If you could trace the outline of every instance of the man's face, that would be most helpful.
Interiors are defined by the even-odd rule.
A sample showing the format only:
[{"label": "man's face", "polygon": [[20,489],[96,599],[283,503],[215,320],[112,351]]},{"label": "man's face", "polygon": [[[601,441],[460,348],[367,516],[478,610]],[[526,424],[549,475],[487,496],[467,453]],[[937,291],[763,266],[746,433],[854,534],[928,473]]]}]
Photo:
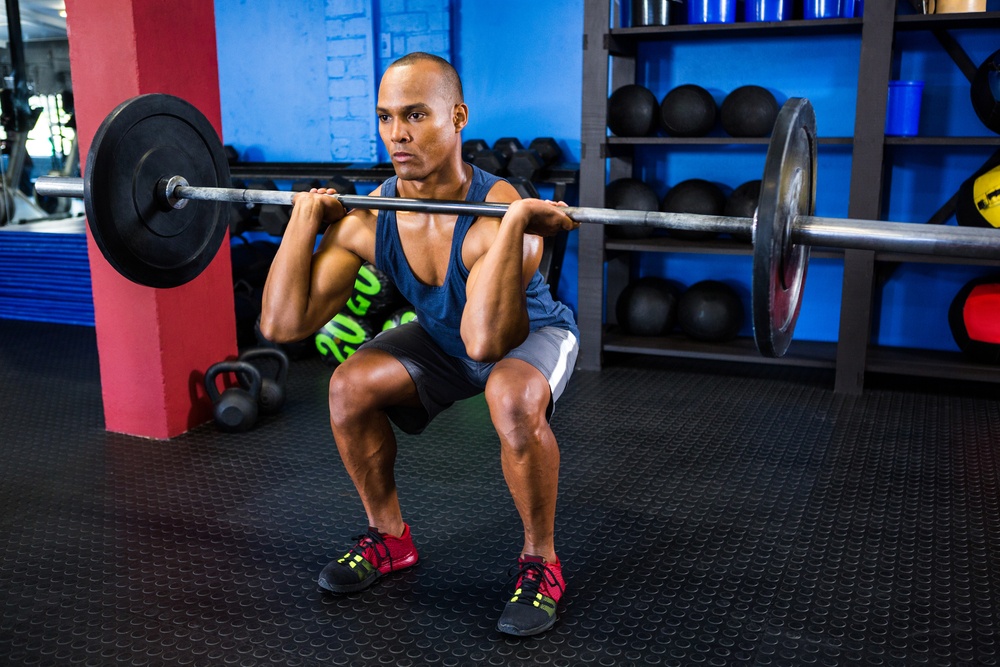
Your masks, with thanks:
[{"label": "man's face", "polygon": [[455,149],[455,145],[460,139],[461,122],[456,113],[460,106],[437,65],[429,61],[419,61],[413,64],[389,68],[383,77],[379,90],[377,110],[380,136],[388,151],[397,175],[404,180],[423,180],[433,173]]}]

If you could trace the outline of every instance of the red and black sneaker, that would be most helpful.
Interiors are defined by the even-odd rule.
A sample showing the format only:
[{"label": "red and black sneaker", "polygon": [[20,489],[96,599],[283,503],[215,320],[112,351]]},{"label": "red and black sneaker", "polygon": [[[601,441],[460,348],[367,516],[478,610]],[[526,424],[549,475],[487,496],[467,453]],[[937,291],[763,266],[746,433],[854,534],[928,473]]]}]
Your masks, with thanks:
[{"label": "red and black sneaker", "polygon": [[356,537],[357,543],[342,557],[328,564],[319,575],[318,584],[323,589],[337,593],[348,593],[360,591],[372,585],[383,575],[409,567],[417,563],[418,555],[412,540],[409,526],[404,524],[404,533],[399,537],[380,533],[371,526],[365,534]]},{"label": "red and black sneaker", "polygon": [[542,557],[526,554],[518,559],[517,582],[515,592],[506,605],[497,625],[498,631],[515,636],[529,636],[538,634],[552,627],[556,620],[556,606],[565,589],[565,582],[562,575],[560,562],[546,563]]}]

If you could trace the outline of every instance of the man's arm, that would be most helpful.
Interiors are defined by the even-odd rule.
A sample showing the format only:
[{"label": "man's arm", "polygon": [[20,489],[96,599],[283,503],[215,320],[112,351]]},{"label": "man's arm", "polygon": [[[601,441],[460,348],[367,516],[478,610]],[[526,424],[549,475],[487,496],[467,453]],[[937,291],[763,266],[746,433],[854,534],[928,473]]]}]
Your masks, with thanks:
[{"label": "man's arm", "polygon": [[558,205],[538,200],[519,200],[512,203],[504,217],[496,227],[496,235],[486,251],[472,266],[467,283],[467,304],[461,320],[461,335],[469,357],[479,361],[497,361],[526,339],[530,330],[525,290],[540,263],[543,246],[541,236],[552,235],[562,229],[575,229],[577,225],[564,214]]},{"label": "man's arm", "polygon": [[[357,211],[345,216],[343,206],[333,198],[320,193],[303,193],[296,195],[292,214],[264,286],[260,329],[263,337],[275,342],[290,342],[300,340],[315,332],[341,310],[352,293],[357,273],[363,261],[357,249],[365,247],[364,239],[369,231],[363,218],[371,212]],[[315,253],[313,252],[316,236],[324,220],[331,223]]]}]

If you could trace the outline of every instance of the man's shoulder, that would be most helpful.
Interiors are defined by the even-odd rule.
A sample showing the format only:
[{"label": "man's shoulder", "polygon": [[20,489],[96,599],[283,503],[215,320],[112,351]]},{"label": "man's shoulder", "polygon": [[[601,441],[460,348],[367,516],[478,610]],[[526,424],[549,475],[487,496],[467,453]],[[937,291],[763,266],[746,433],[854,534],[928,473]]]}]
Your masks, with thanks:
[{"label": "man's shoulder", "polygon": [[492,185],[488,191],[485,201],[491,203],[510,203],[521,198],[516,189],[507,181],[502,179],[497,179]]}]

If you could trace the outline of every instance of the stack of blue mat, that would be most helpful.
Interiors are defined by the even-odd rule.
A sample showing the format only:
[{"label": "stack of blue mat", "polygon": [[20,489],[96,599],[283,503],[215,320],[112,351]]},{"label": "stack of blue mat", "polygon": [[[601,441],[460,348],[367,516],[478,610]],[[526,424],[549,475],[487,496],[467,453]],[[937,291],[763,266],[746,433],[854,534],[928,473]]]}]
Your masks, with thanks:
[{"label": "stack of blue mat", "polygon": [[8,226],[0,229],[0,318],[94,326],[94,316],[90,272],[83,218],[71,220]]}]

